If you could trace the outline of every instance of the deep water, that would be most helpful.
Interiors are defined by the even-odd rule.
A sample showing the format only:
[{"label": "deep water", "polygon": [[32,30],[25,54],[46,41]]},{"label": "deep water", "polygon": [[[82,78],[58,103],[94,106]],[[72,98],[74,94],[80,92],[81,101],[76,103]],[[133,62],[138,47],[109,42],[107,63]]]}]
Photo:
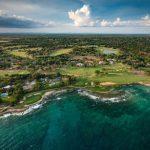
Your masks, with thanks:
[{"label": "deep water", "polygon": [[134,85],[132,86],[125,86],[117,90],[125,91],[126,95],[126,101],[122,101],[115,103],[110,101],[106,102],[100,101],[95,101],[85,96],[81,96],[76,92],[70,92],[53,97],[51,102],[47,103],[41,108],[29,114],[20,117],[14,116],[6,118],[0,119],[0,150],[150,150],[150,88],[144,86]]}]

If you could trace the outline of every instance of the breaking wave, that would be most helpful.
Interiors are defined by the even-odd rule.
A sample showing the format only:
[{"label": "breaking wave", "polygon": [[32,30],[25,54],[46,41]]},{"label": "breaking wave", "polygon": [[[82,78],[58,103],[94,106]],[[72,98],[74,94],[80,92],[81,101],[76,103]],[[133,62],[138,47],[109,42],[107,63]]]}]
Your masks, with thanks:
[{"label": "breaking wave", "polygon": [[112,98],[99,96],[89,93],[91,92],[86,91],[78,90],[78,94],[83,95],[81,96],[86,96],[93,100],[97,102],[102,101],[100,102],[112,103],[116,103],[123,102],[127,100],[127,93],[116,97],[110,97]]},{"label": "breaking wave", "polygon": [[27,114],[33,111],[34,110],[38,109],[42,107],[43,103],[39,104],[36,104],[31,106],[26,110],[22,112],[10,113],[5,114],[1,116],[0,115],[0,119],[5,118],[12,116],[22,116]]}]

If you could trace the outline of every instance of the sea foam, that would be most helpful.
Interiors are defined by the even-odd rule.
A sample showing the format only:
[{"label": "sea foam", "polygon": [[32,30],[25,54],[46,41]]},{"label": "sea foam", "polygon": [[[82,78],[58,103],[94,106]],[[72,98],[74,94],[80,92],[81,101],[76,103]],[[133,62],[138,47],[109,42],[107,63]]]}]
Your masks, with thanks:
[{"label": "sea foam", "polygon": [[81,96],[86,96],[93,100],[97,101],[96,102],[100,101],[108,103],[112,102],[110,103],[117,103],[122,102],[127,100],[126,95],[126,94],[116,97],[114,97],[108,98],[110,97],[103,98],[105,97],[95,95],[90,93],[90,92],[82,90],[78,90],[78,94],[83,95]]}]

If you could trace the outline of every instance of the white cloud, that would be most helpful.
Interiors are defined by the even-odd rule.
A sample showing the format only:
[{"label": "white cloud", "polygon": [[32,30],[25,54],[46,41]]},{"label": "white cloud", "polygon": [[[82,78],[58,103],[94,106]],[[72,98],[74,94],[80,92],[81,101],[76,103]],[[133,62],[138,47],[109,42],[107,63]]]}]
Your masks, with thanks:
[{"label": "white cloud", "polygon": [[145,15],[147,16],[142,17],[141,23],[139,24],[146,26],[150,26],[150,16],[149,15]]},{"label": "white cloud", "polygon": [[93,26],[95,25],[95,21],[93,21],[90,15],[90,9],[88,5],[83,5],[83,7],[79,9],[78,9],[75,11],[69,11],[68,14],[70,19],[74,21],[74,25],[78,27],[85,26]]},{"label": "white cloud", "polygon": [[106,20],[102,20],[100,23],[100,26],[105,27],[112,25],[111,24],[111,22]]},{"label": "white cloud", "polygon": [[103,20],[100,22],[100,26],[103,27],[149,27],[150,25],[150,19],[149,15],[147,15],[141,18],[142,19],[134,20],[122,20],[119,18],[115,19],[117,20],[111,21]]},{"label": "white cloud", "polygon": [[74,26],[81,27],[92,27],[96,26],[105,27],[149,27],[150,25],[150,19],[149,15],[147,15],[141,18],[142,19],[134,20],[123,20],[120,18],[119,17],[114,20],[115,21],[106,20],[102,19],[96,20],[93,18],[92,18],[90,14],[91,14],[90,9],[88,5],[83,5],[83,7],[79,9],[78,9],[75,11],[69,11],[68,14],[70,19],[73,20],[74,24]]}]

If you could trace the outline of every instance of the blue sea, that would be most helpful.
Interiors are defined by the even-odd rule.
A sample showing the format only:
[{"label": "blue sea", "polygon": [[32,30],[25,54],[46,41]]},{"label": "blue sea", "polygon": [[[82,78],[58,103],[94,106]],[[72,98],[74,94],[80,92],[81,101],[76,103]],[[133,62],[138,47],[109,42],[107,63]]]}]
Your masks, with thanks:
[{"label": "blue sea", "polygon": [[124,96],[120,96],[113,98],[103,98],[95,99],[94,97],[78,93],[77,91],[69,92],[61,94],[51,97],[49,102],[45,104],[40,108],[23,116],[12,116],[5,118],[0,118],[0,150],[150,150],[150,87],[136,85],[130,86],[124,86],[115,90],[123,92]]}]

